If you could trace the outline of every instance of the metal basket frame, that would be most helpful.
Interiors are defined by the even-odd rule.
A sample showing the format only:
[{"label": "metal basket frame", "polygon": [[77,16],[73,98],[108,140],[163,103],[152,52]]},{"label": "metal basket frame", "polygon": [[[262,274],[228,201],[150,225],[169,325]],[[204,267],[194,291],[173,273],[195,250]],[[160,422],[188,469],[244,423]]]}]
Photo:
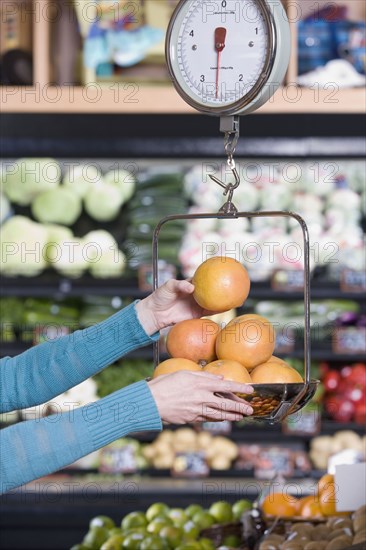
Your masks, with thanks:
[{"label": "metal basket frame", "polygon": [[[286,385],[284,385],[284,390],[281,403],[276,411],[267,420],[271,423],[282,421],[285,417],[301,408],[309,399],[305,398],[311,393],[313,395],[316,389],[317,381],[310,379],[311,344],[310,339],[310,244],[308,228],[305,221],[299,214],[288,211],[267,211],[247,212],[243,212],[223,213],[224,212],[212,213],[186,214],[180,214],[168,216],[160,220],[154,230],[152,243],[153,249],[152,261],[153,265],[153,289],[156,290],[159,285],[158,253],[159,237],[160,232],[163,226],[171,221],[182,220],[188,221],[194,219],[226,219],[249,218],[279,217],[290,218],[296,220],[302,229],[303,239],[304,267],[304,384],[297,384],[301,389],[296,396],[286,401],[287,395]],[[160,351],[159,341],[154,343],[153,357],[155,367],[159,364]],[[302,400],[304,404],[296,407]]]}]

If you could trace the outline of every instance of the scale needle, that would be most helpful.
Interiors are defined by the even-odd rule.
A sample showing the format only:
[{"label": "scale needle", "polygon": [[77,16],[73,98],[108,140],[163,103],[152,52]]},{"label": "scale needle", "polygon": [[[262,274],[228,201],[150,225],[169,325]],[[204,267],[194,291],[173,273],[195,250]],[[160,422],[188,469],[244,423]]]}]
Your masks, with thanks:
[{"label": "scale needle", "polygon": [[221,53],[225,47],[225,43],[227,31],[226,28],[219,27],[215,29],[215,49],[217,52],[217,62],[216,85],[216,99],[218,98],[219,92],[220,73],[221,59]]}]

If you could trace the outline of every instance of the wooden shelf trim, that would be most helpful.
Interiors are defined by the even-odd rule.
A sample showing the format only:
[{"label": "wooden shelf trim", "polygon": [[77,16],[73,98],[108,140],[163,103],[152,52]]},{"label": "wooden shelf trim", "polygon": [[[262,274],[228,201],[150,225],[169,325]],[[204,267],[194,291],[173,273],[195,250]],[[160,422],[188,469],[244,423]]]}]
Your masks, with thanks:
[{"label": "wooden shelf trim", "polygon": [[[4,113],[73,113],[148,114],[192,114],[196,112],[183,101],[171,86],[141,86],[135,83],[116,83],[108,85],[90,84],[84,87],[59,87],[48,85],[30,87],[0,86],[0,110]],[[366,88],[344,89],[336,89],[335,85],[329,84],[326,89],[312,88],[302,88],[291,84],[279,89],[273,98],[260,109],[258,113],[364,113],[366,102]]]}]

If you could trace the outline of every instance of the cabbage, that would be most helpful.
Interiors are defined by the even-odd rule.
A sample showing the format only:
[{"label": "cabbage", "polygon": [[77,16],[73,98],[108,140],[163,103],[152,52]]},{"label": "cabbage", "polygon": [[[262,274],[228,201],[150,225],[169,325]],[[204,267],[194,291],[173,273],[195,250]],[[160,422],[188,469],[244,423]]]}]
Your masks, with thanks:
[{"label": "cabbage", "polygon": [[31,207],[33,216],[39,221],[45,223],[57,223],[69,226],[73,224],[77,220],[81,213],[82,209],[82,204],[79,197],[69,189],[60,187],[60,188],[45,192],[37,196]]},{"label": "cabbage", "polygon": [[96,278],[106,279],[111,278],[119,278],[124,273],[127,264],[125,254],[121,251],[117,249],[113,251],[109,250],[104,252],[99,260],[95,263],[91,263],[89,268],[92,275]]},{"label": "cabbage", "polygon": [[2,225],[0,231],[1,253],[1,273],[12,276],[21,275],[32,277],[40,274],[47,265],[45,250],[47,245],[48,233],[46,229],[41,225],[23,216],[13,216]]},{"label": "cabbage", "polygon": [[84,199],[85,209],[90,216],[97,221],[106,222],[114,220],[118,215],[123,202],[123,197],[121,189],[116,185],[105,182],[101,180],[93,185]]},{"label": "cabbage", "polygon": [[8,200],[4,194],[0,192],[0,224],[2,224],[11,214],[11,208],[10,204]]},{"label": "cabbage", "polygon": [[124,170],[113,170],[104,175],[104,181],[107,183],[117,185],[120,189],[122,193],[124,203],[131,199],[135,191],[136,185],[136,181],[134,176],[131,172]]},{"label": "cabbage", "polygon": [[57,243],[58,245],[58,253],[53,262],[54,268],[63,275],[72,278],[80,278],[88,267],[88,263],[83,248],[83,239],[73,237]]},{"label": "cabbage", "polygon": [[72,231],[67,227],[59,225],[53,224],[46,224],[44,226],[47,231],[48,235],[47,240],[46,250],[45,254],[47,262],[51,264],[56,263],[60,255],[60,246],[65,242],[72,240],[74,236]]},{"label": "cabbage", "polygon": [[59,165],[55,160],[48,158],[33,159],[25,158],[16,162],[11,165],[3,166],[2,173],[2,180],[4,192],[10,201],[16,204],[23,206],[29,205],[38,194],[51,189],[55,189],[59,185],[61,178],[61,170]]},{"label": "cabbage", "polygon": [[118,250],[118,245],[116,241],[112,235],[108,232],[104,230],[96,230],[91,232],[84,236],[83,240],[84,252],[89,262],[94,263],[101,257],[104,252]]},{"label": "cabbage", "polygon": [[63,180],[63,184],[65,187],[70,189],[77,195],[81,198],[84,198],[87,193],[92,185],[97,182],[101,178],[101,174],[97,167],[93,165],[83,164],[75,167],[71,167],[65,176]]}]

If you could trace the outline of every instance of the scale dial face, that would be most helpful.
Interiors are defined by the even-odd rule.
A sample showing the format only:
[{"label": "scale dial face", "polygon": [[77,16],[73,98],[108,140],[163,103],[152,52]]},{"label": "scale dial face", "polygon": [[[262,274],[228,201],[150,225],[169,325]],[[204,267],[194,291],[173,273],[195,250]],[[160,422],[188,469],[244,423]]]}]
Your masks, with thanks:
[{"label": "scale dial face", "polygon": [[277,27],[274,23],[273,14],[265,0],[181,0],[174,13],[168,29],[166,49],[168,66],[176,88],[185,101],[200,111],[215,114],[235,114],[241,111],[257,97],[269,79],[277,50]]}]

